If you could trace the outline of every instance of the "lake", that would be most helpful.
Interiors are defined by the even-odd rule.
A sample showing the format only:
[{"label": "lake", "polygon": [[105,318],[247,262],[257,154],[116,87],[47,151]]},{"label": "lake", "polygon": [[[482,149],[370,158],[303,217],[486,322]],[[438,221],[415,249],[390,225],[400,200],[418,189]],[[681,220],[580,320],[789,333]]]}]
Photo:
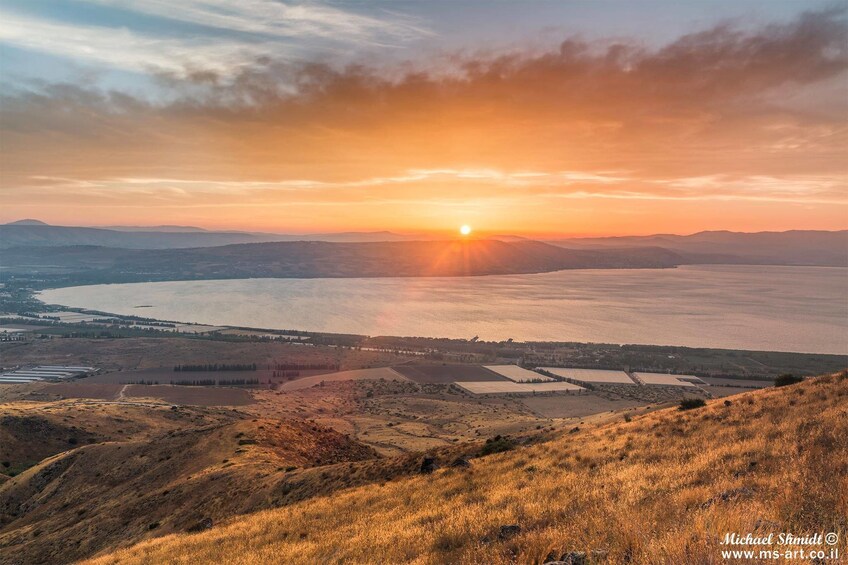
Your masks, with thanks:
[{"label": "lake", "polygon": [[300,279],[251,279],[163,282],[83,286],[48,290],[39,295],[47,303],[184,322],[354,334],[467,338],[477,336],[485,340],[604,342],[848,354],[848,268],[703,265],[659,270],[570,270],[544,274],[443,278]]}]

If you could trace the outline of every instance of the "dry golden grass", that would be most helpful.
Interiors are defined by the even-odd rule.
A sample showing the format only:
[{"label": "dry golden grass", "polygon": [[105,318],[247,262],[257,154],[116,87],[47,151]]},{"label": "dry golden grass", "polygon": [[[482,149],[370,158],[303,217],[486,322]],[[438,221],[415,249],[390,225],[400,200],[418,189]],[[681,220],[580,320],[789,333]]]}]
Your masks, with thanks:
[{"label": "dry golden grass", "polygon": [[50,402],[23,401],[0,403],[0,473],[16,474],[50,456],[91,443],[110,441],[146,440],[174,429],[182,429],[189,425],[208,425],[235,420],[228,412],[188,408],[177,413],[164,406],[157,407],[125,404],[118,404],[74,399]]},{"label": "dry golden grass", "polygon": [[371,465],[375,452],[332,430],[305,422],[256,419],[227,420],[207,425],[212,417],[188,408],[165,412],[182,421],[182,427],[149,439],[94,443],[54,455],[0,485],[0,564],[67,563],[163,534],[184,531],[207,519],[217,522],[233,516],[284,504],[286,499],[300,499],[343,487],[339,476],[349,479],[353,472],[343,472],[355,462]]},{"label": "dry golden grass", "polygon": [[[672,409],[637,417],[632,421],[566,434],[554,441],[475,460],[471,469],[443,469],[431,475],[366,486],[235,519],[229,524],[195,535],[175,535],[152,540],[92,561],[97,564],[200,563],[541,563],[549,556],[573,550],[605,550],[609,563],[721,563],[719,539],[727,532],[838,532],[844,556],[848,522],[848,379],[843,373],[790,387],[753,392],[733,398],[729,406],[722,400],[710,401],[707,407],[682,413]],[[509,539],[498,539],[499,527],[510,524],[519,524],[522,532]]]}]

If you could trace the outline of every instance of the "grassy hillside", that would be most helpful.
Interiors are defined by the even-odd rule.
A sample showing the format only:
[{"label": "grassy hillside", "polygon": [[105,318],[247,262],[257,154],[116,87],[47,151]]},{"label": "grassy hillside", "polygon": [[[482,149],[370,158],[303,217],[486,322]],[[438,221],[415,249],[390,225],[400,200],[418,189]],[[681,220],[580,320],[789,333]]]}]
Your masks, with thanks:
[{"label": "grassy hillside", "polygon": [[67,400],[46,404],[27,402],[0,403],[0,473],[15,475],[50,456],[90,444],[108,441],[145,440],[188,425],[195,426],[235,421],[236,417],[223,411],[196,411],[191,408],[173,412],[166,407],[155,409],[147,406],[120,404],[110,404],[80,400]]},{"label": "grassy hillside", "polygon": [[199,534],[162,537],[100,558],[93,563],[214,563],[221,562],[258,563],[389,562],[540,563],[571,551],[593,552],[613,563],[704,563],[721,561],[719,540],[727,532],[838,532],[844,555],[848,508],[848,378],[843,374],[808,381],[799,385],[747,393],[728,400],[711,400],[706,407],[683,412],[672,409],[593,429],[575,430],[554,440],[474,460],[470,468],[442,468],[433,474],[369,485],[246,516]]},{"label": "grassy hillside", "polygon": [[[304,498],[314,493],[317,481],[308,471],[345,462],[373,460],[377,453],[334,430],[306,422],[224,417],[215,422],[215,411],[195,408],[170,409],[166,406],[148,409],[151,413],[172,414],[179,428],[161,420],[158,435],[149,439],[111,440],[62,451],[0,485],[0,563],[57,563],[87,557],[105,548],[171,532],[203,528],[223,518],[282,503],[286,496]],[[30,442],[52,448],[52,443],[34,434]],[[327,488],[339,488],[333,480],[325,482]],[[127,409],[116,413],[128,417]],[[112,425],[126,427],[126,422]]]}]

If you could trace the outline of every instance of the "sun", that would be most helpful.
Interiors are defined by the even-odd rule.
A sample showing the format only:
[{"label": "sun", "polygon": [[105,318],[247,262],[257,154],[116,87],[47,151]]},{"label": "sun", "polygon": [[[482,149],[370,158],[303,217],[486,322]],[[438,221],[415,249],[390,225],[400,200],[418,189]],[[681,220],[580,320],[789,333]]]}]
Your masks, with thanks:
[{"label": "sun", "polygon": [[460,234],[464,236],[470,235],[472,231],[472,229],[470,225],[464,224],[459,229]]}]

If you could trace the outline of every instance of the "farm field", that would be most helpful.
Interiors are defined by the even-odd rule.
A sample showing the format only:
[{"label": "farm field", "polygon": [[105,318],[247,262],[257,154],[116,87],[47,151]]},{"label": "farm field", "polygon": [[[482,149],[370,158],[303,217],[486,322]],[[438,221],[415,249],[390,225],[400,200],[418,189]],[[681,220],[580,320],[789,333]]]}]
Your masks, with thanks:
[{"label": "farm field", "polygon": [[753,390],[757,390],[759,389],[737,387],[715,386],[710,386],[706,387],[702,387],[713,397],[718,398],[736,395]]},{"label": "farm field", "polygon": [[420,365],[406,365],[394,366],[395,370],[411,380],[420,384],[449,384],[455,382],[494,381],[511,382],[509,379],[479,365],[441,364],[434,364],[428,365],[422,364]]},{"label": "farm field", "polygon": [[128,385],[123,392],[124,398],[131,401],[139,399],[154,399],[172,404],[200,406],[245,406],[256,402],[249,391],[242,388],[226,387],[182,386],[158,385]]},{"label": "farm field", "polygon": [[515,365],[485,365],[484,367],[515,382],[542,381],[553,381],[554,379]]},{"label": "farm field", "polygon": [[87,399],[114,402],[120,401],[128,403],[150,401],[193,406],[244,406],[255,402],[253,395],[246,388],[226,387],[154,385],[125,385],[113,383],[92,383],[81,381],[72,381],[64,383],[39,383],[22,387],[0,387],[0,402],[26,400],[42,402],[69,399],[83,400]]},{"label": "farm field", "polygon": [[556,421],[534,414],[516,399],[500,397],[472,397],[453,390],[447,385],[420,385],[408,380],[363,380],[328,381],[323,387],[313,387],[294,390],[252,390],[257,403],[242,409],[259,417],[308,419],[350,435],[384,455],[395,455],[412,451],[419,451],[502,434],[520,434],[534,432],[538,426],[558,426]]},{"label": "farm field", "polygon": [[569,392],[580,393],[585,392],[586,389],[578,385],[565,382],[558,382],[533,383],[525,385],[531,387],[532,390],[543,392]]},{"label": "farm field", "polygon": [[640,372],[635,372],[634,375],[646,385],[672,386],[695,387],[694,383],[683,379],[688,378],[696,378],[686,375],[680,375]]},{"label": "farm field", "polygon": [[265,383],[272,378],[273,371],[265,369],[258,369],[254,371],[174,371],[172,367],[160,367],[139,370],[119,371],[97,374],[85,378],[84,382],[99,383],[128,384],[169,384],[184,381],[199,381],[204,380],[223,381],[245,379],[243,380],[259,379],[261,383]]},{"label": "farm field", "polygon": [[225,364],[256,363],[259,368],[278,362],[304,364],[327,364],[338,365],[340,370],[379,366],[388,366],[409,361],[412,357],[384,351],[371,351],[323,346],[304,346],[281,342],[259,342],[225,341],[202,338],[177,337],[105,339],[95,339],[70,337],[20,342],[0,342],[0,356],[7,367],[30,364],[59,365],[81,365],[98,367],[105,372],[123,370],[164,369],[171,370],[177,364],[201,364],[214,363]]},{"label": "farm field", "polygon": [[109,383],[94,383],[78,381],[73,381],[64,383],[47,383],[32,387],[31,397],[36,398],[42,397],[53,400],[74,398],[79,399],[87,398],[92,399],[113,400],[117,399],[124,385]]},{"label": "farm field", "polygon": [[773,386],[773,381],[769,380],[729,379],[731,378],[705,377],[700,377],[700,379],[709,385],[714,386],[739,387],[746,388],[763,388]]},{"label": "farm field", "polygon": [[574,395],[551,395],[524,397],[519,401],[532,411],[542,417],[551,418],[581,418],[597,414],[645,406],[643,401],[628,399],[608,399],[590,392],[586,394]]},{"label": "farm field", "polygon": [[458,382],[454,384],[472,394],[531,394],[551,392],[557,392],[578,393],[584,391],[582,387],[570,383],[560,382],[530,383],[487,381],[472,382]]},{"label": "farm field", "polygon": [[298,390],[318,385],[323,382],[329,382],[355,380],[377,380],[381,379],[394,380],[401,380],[408,381],[408,379],[390,367],[382,367],[378,368],[356,369],[347,371],[335,372],[315,372],[310,376],[302,377],[287,381],[279,386],[278,389],[284,391]]},{"label": "farm field", "polygon": [[579,381],[593,383],[628,384],[637,384],[623,371],[592,369],[569,368],[555,367],[539,367],[539,369],[560,377],[567,378]]}]

